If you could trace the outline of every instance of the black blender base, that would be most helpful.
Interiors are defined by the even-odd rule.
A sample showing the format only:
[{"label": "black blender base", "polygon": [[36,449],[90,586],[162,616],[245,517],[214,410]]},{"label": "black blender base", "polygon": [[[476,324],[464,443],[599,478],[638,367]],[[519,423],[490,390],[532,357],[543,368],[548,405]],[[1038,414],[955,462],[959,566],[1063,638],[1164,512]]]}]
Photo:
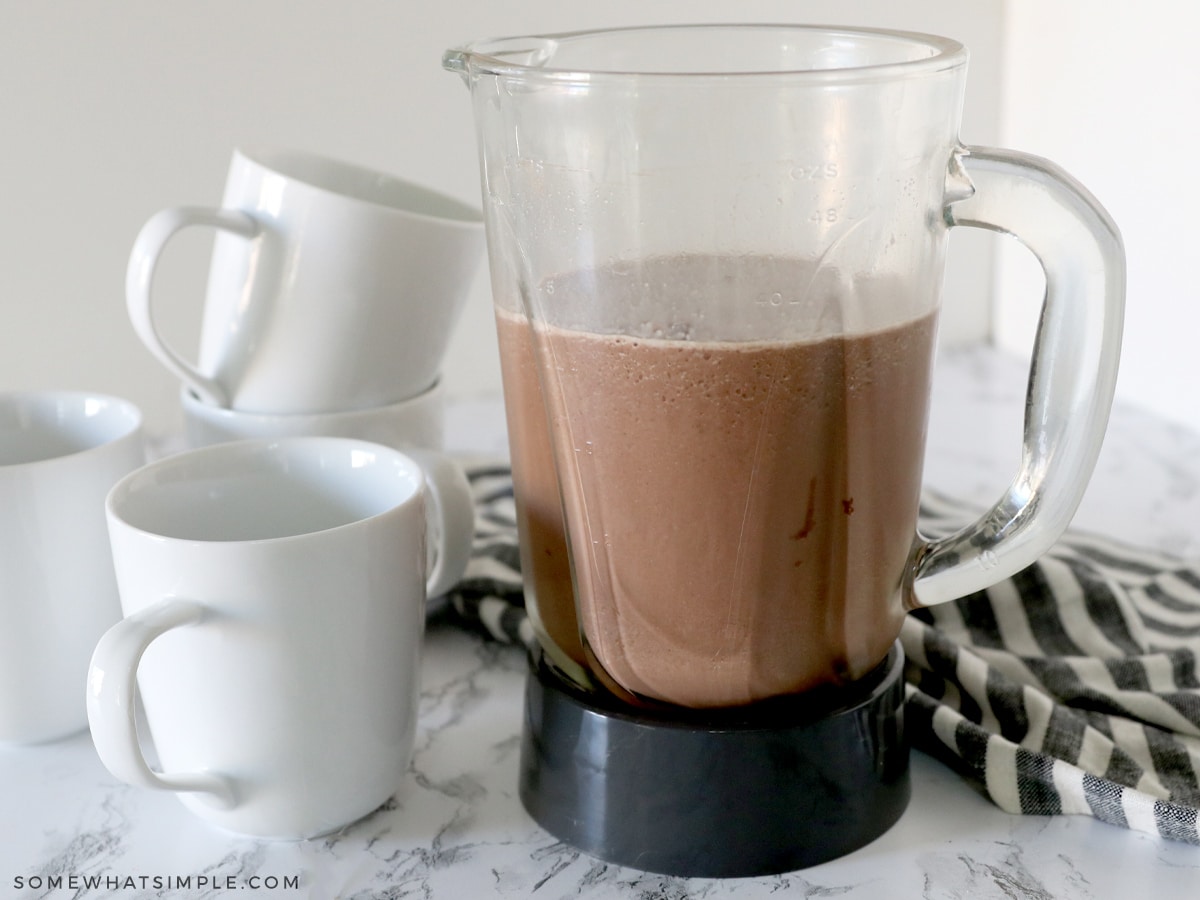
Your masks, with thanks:
[{"label": "black blender base", "polygon": [[910,796],[908,748],[903,731],[903,654],[898,642],[875,672],[853,684],[733,710],[669,712],[635,709],[603,694],[582,692],[539,658],[534,661],[527,683],[519,788],[523,805],[538,823],[558,839],[598,859],[655,873],[692,877],[741,877],[777,874],[815,865],[851,852],[886,832],[904,812]]}]

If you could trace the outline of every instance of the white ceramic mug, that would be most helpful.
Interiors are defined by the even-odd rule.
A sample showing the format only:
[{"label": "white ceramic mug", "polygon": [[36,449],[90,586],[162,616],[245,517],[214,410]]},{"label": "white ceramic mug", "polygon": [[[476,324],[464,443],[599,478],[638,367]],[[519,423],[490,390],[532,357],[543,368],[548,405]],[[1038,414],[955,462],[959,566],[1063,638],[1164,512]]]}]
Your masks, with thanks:
[{"label": "white ceramic mug", "polygon": [[[221,208],[184,207],[161,210],[144,225],[133,246],[126,281],[127,309],[135,331],[153,354],[207,404],[269,414],[317,413],[382,406],[417,395],[433,385],[483,253],[484,237],[480,211],[442,194],[359,166],[302,152],[236,150],[233,155]],[[192,365],[164,341],[155,326],[150,297],[153,275],[166,242],[180,229],[195,225],[213,227],[216,235],[202,319],[198,362]]]},{"label": "white ceramic mug", "polygon": [[312,435],[347,437],[376,442],[398,449],[417,447],[440,451],[443,445],[445,412],[444,389],[440,380],[426,391],[400,402],[379,407],[330,413],[296,414],[261,413],[218,407],[203,401],[187,387],[181,389],[180,398],[184,422],[184,435],[189,448],[234,440],[255,438]]},{"label": "white ceramic mug", "polygon": [[[408,766],[416,724],[425,593],[444,589],[445,571],[426,572],[425,544],[431,529],[425,510],[427,473],[406,454],[370,442],[318,437],[225,443],[164,458],[121,480],[108,496],[107,513],[124,618],[96,646],[88,679],[88,713],[99,757],[114,775],[134,785],[176,791],[189,810],[218,827],[263,838],[302,839],[336,830],[379,807],[397,789]],[[140,747],[135,720],[138,693],[162,771],[152,770]]]},{"label": "white ceramic mug", "polygon": [[145,461],[139,409],[124,400],[90,393],[47,391],[0,394],[0,743],[33,743],[57,739],[87,727],[83,689],[88,657],[100,636],[121,616],[104,516],[104,498],[113,484]]}]

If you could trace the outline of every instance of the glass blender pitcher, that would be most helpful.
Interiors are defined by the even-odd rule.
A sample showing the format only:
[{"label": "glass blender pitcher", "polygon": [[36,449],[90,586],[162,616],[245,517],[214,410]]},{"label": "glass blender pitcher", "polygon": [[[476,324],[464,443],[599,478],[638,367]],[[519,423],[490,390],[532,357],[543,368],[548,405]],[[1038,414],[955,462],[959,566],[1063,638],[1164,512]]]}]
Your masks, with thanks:
[{"label": "glass blender pitcher", "polygon": [[[485,212],[528,607],[544,656],[530,680],[521,796],[536,819],[559,837],[603,858],[676,874],[759,874],[812,864],[866,843],[894,821],[909,798],[898,634],[906,611],[983,589],[1029,565],[1060,535],[1075,511],[1098,454],[1115,383],[1124,292],[1124,255],[1116,227],[1088,193],[1050,163],[1010,151],[963,147],[957,140],[968,53],[954,40],[909,33],[797,26],[723,25],[637,28],[485,41],[447,52],[444,61],[470,88],[479,142]],[[1049,285],[1031,370],[1021,467],[1008,491],[977,521],[943,540],[925,540],[916,529],[931,374],[948,230],[967,224],[1017,235],[1039,256]]]}]

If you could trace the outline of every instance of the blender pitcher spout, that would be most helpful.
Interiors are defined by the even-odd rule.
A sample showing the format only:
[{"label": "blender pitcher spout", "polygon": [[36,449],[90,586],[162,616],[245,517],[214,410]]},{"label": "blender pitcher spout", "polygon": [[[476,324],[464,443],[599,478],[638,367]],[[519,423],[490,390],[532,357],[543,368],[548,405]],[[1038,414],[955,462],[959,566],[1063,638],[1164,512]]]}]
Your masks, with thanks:
[{"label": "blender pitcher spout", "polygon": [[542,68],[553,58],[558,49],[558,42],[551,37],[531,36],[488,40],[448,50],[444,53],[442,61],[444,69],[459,74],[469,86],[472,72],[486,72],[490,74],[501,74],[512,67],[527,68]]}]

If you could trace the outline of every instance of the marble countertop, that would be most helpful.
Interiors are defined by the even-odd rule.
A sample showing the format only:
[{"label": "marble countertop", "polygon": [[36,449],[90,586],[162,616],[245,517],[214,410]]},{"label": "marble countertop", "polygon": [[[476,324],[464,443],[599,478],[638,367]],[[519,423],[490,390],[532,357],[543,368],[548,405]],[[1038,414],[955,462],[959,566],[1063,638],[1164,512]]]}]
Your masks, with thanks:
[{"label": "marble countertop", "polygon": [[[935,760],[913,753],[913,801],[897,825],[875,842],[843,858],[806,870],[768,878],[720,880],[671,878],[601,863],[557,842],[533,822],[519,803],[516,781],[525,657],[515,648],[488,643],[436,620],[427,633],[419,729],[411,774],[388,805],[340,833],[304,843],[264,843],[223,834],[191,816],[173,796],[125,786],[103,769],[86,734],[41,747],[0,750],[0,897],[211,897],[256,895],[285,898],[417,897],[422,898],[759,898],[767,896],[862,898],[1191,898],[1200,890],[1200,849],[1078,817],[1020,817],[1003,813]],[[1134,408],[1116,408],[1104,450],[1074,526],[1185,556],[1200,556],[1200,437]],[[987,348],[948,351],[939,361],[927,465],[927,485],[981,505],[999,496],[1017,462],[1024,387],[1024,364]],[[497,396],[455,401],[448,413],[447,442],[451,451],[506,454],[501,402]]]}]

